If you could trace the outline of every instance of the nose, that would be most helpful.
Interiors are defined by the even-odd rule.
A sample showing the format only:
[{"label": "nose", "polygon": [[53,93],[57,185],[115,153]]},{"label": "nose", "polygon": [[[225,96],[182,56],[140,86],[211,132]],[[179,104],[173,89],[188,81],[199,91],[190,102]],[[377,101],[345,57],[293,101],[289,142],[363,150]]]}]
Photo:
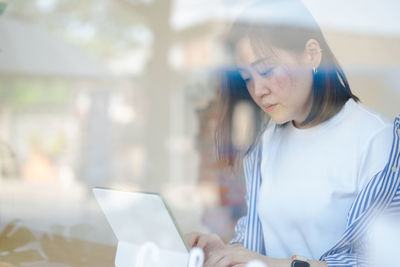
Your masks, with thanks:
[{"label": "nose", "polygon": [[262,95],[267,95],[271,93],[271,91],[268,85],[269,85],[266,79],[265,78],[258,75],[257,74],[254,78],[254,94],[259,97],[264,96]]}]

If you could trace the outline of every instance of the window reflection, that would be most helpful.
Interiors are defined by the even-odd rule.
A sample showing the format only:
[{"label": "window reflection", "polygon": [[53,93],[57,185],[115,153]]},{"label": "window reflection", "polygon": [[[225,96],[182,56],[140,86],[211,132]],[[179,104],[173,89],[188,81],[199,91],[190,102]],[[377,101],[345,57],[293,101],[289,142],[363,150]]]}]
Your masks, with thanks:
[{"label": "window reflection", "polygon": [[[223,47],[223,40],[230,23],[247,1],[184,1],[180,0],[128,1],[71,1],[16,0],[7,2],[7,8],[0,18],[0,33],[3,38],[0,48],[0,261],[16,266],[24,262],[56,263],[71,266],[108,266],[113,264],[117,241],[91,193],[92,186],[103,186],[126,190],[140,190],[161,192],[165,196],[184,232],[195,230],[217,232],[227,241],[232,237],[234,223],[245,212],[243,175],[218,165],[215,159],[213,134],[216,124],[219,81],[215,70],[229,66]],[[352,4],[347,9],[333,1],[322,4],[310,0],[304,1],[320,22],[327,39],[344,67],[354,90],[363,102],[391,118],[399,113],[400,93],[399,77],[400,31],[397,21],[398,4],[392,1],[381,1],[377,12],[371,1],[361,10]],[[233,123],[236,130],[233,139],[238,148],[246,147],[255,128],[252,111],[244,104],[236,109]],[[330,11],[347,12],[354,21],[329,17]],[[375,20],[365,18],[373,13]]]}]

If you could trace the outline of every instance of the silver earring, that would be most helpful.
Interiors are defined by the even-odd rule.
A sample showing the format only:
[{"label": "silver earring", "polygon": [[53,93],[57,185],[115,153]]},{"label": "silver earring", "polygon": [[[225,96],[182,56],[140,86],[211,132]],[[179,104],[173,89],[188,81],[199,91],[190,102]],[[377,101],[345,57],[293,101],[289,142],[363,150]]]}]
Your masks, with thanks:
[{"label": "silver earring", "polygon": [[317,72],[318,71],[316,67],[313,67],[312,70],[313,74],[315,75]]}]

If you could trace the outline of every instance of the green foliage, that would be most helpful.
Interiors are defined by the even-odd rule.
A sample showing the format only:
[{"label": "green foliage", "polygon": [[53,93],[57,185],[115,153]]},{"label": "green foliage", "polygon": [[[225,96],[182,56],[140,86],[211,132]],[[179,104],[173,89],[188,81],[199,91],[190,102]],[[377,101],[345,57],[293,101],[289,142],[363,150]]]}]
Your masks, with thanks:
[{"label": "green foliage", "polygon": [[65,39],[79,46],[87,49],[95,53],[100,57],[107,58],[119,53],[123,50],[129,50],[133,47],[148,45],[142,43],[142,31],[137,30],[138,25],[151,31],[147,26],[148,21],[139,8],[148,5],[140,1],[132,5],[131,1],[121,0],[110,1],[108,0],[56,0],[52,1],[51,7],[47,9],[43,9],[40,5],[38,0],[13,0],[8,7],[8,13],[31,20],[41,25]]},{"label": "green foliage", "polygon": [[62,108],[66,106],[71,101],[71,90],[66,83],[58,82],[43,82],[21,79],[6,82],[8,81],[0,81],[0,105],[7,105],[17,111],[23,111],[33,109]]},{"label": "green foliage", "polygon": [[7,7],[7,3],[1,2],[0,3],[0,15],[2,15],[3,14],[6,7]]}]

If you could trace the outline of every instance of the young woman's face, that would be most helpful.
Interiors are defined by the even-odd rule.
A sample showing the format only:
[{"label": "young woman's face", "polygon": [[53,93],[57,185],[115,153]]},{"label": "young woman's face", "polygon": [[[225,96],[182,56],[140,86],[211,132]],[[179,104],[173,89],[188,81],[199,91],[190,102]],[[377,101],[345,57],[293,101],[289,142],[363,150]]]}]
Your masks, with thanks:
[{"label": "young woman's face", "polygon": [[259,107],[270,115],[273,120],[278,124],[282,124],[290,121],[294,121],[295,126],[299,127],[299,124],[305,120],[310,111],[312,103],[311,86],[312,88],[312,69],[307,62],[306,54],[296,57],[287,51],[273,47],[273,53],[268,53],[256,54],[254,51],[248,38],[244,38],[238,43],[236,55],[236,63],[239,71],[243,79],[252,98]]}]

